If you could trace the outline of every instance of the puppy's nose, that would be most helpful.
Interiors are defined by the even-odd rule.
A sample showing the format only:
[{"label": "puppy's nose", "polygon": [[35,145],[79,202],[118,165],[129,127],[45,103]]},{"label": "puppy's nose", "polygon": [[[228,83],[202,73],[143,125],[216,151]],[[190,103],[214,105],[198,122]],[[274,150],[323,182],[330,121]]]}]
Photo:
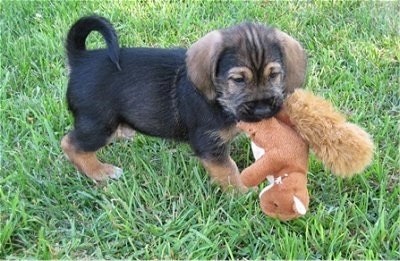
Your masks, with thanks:
[{"label": "puppy's nose", "polygon": [[270,99],[266,99],[254,102],[254,108],[253,113],[257,115],[268,115],[275,106],[275,102],[273,98],[268,98]]},{"label": "puppy's nose", "polygon": [[246,102],[242,108],[244,109],[240,111],[239,112],[239,118],[244,121],[250,122],[259,121],[265,118],[268,118],[274,116],[280,109],[282,105],[283,101],[274,97],[275,98],[269,98],[258,100]]},{"label": "puppy's nose", "polygon": [[270,117],[278,111],[279,111],[280,107],[282,104],[278,99],[272,98],[268,98],[266,99],[250,102],[246,105],[251,109],[253,114],[262,117]]}]

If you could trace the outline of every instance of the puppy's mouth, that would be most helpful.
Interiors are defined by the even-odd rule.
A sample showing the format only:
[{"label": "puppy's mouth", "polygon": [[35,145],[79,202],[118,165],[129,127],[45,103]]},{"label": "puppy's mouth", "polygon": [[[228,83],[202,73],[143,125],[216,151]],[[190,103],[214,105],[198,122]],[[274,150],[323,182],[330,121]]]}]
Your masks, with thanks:
[{"label": "puppy's mouth", "polygon": [[282,99],[275,97],[269,98],[260,100],[250,101],[244,103],[239,107],[237,112],[237,116],[241,121],[250,122],[256,122],[261,120],[267,118],[273,117],[281,108],[283,103]]}]

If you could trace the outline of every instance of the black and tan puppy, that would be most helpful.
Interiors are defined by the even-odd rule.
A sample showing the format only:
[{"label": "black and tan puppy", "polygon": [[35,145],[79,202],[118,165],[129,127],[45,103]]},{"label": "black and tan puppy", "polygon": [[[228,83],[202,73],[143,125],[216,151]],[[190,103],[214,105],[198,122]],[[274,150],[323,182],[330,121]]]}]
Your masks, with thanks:
[{"label": "black and tan puppy", "polygon": [[[212,31],[187,49],[125,48],[119,48],[117,36],[112,26],[106,19],[97,16],[83,17],[73,25],[68,34],[66,45],[70,70],[67,100],[75,120],[74,129],[62,139],[61,145],[65,153],[78,169],[94,180],[103,180],[109,178],[118,178],[122,173],[121,169],[111,165],[102,163],[96,157],[96,151],[103,146],[121,129],[131,128],[145,134],[188,142],[214,180],[225,188],[231,185],[240,189],[244,188],[238,177],[239,171],[229,152],[229,144],[237,132],[235,126],[238,120],[249,121],[257,121],[274,115],[279,110],[285,95],[303,84],[305,76],[306,60],[305,53],[298,42],[279,30],[254,23],[245,23],[225,29]],[[100,31],[107,44],[107,49],[85,50],[85,40],[91,31]]]}]

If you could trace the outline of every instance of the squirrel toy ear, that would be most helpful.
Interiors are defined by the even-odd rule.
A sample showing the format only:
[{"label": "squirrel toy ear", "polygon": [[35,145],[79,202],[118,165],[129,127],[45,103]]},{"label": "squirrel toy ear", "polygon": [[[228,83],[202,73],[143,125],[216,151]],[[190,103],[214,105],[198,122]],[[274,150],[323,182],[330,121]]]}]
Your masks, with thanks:
[{"label": "squirrel toy ear", "polygon": [[262,157],[265,153],[265,150],[263,148],[259,147],[253,142],[251,142],[251,147],[253,154],[255,160],[257,160]]},{"label": "squirrel toy ear", "polygon": [[307,211],[307,210],[305,206],[299,198],[295,196],[293,196],[293,202],[294,200],[293,206],[293,210],[300,214],[301,215],[305,215]]}]

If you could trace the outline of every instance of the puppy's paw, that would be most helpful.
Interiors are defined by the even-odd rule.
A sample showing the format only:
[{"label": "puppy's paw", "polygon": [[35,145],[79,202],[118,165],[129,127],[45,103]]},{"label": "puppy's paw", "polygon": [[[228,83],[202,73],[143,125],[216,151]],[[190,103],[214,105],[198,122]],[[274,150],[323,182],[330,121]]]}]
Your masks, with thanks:
[{"label": "puppy's paw", "polygon": [[108,181],[106,180],[112,179],[116,179],[120,178],[123,173],[123,171],[121,168],[114,166],[110,164],[101,164],[98,168],[89,172],[85,172],[86,175],[90,178],[97,182]]},{"label": "puppy's paw", "polygon": [[244,194],[248,192],[249,188],[246,187],[242,182],[239,175],[233,175],[229,177],[229,181],[228,185],[224,186],[223,187],[225,191],[232,191],[235,193]]},{"label": "puppy's paw", "polygon": [[245,187],[247,186],[241,185],[243,186],[236,187],[236,189],[240,194],[244,194],[248,192],[249,192],[249,188]]},{"label": "puppy's paw", "polygon": [[111,166],[113,167],[113,171],[114,172],[110,173],[109,177],[112,179],[118,179],[122,176],[123,172],[124,171],[120,168],[115,166]]}]

